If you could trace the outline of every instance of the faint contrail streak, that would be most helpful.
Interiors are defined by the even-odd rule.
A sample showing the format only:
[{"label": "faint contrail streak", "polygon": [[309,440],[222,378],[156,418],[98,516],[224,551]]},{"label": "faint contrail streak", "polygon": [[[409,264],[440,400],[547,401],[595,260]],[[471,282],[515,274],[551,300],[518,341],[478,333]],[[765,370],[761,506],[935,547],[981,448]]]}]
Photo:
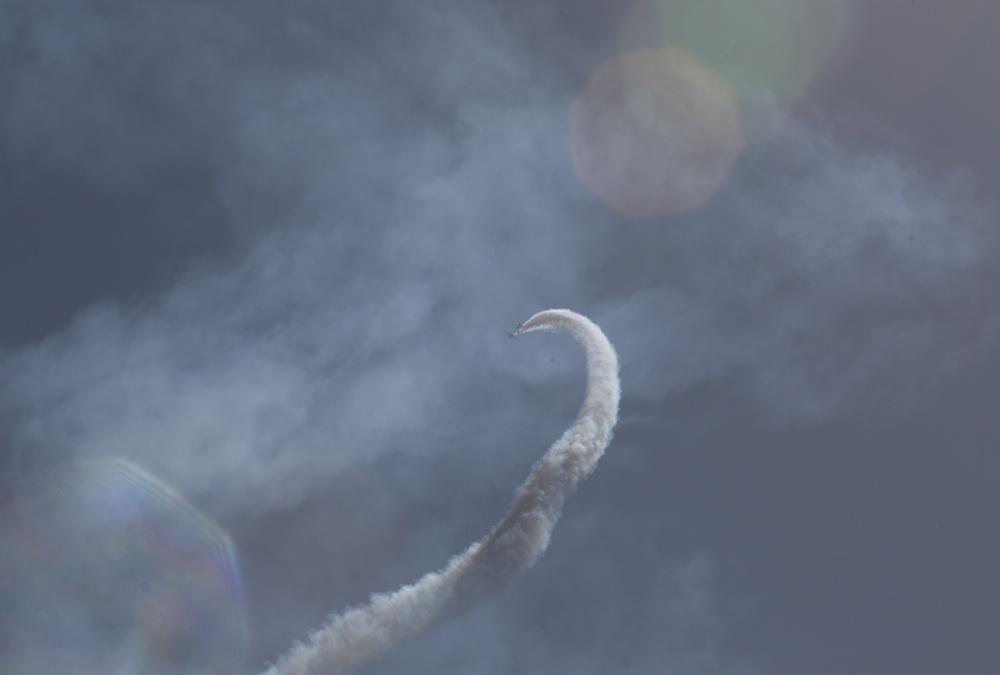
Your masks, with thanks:
[{"label": "faint contrail streak", "polygon": [[617,418],[620,393],[617,358],[614,349],[599,327],[582,315],[560,308],[537,313],[520,327],[517,334],[544,329],[568,328],[583,347],[587,362],[587,384],[585,400],[575,421],[541,458],[518,491],[511,510],[485,538],[451,559],[442,571],[433,572],[391,594],[374,594],[368,606],[350,609],[332,617],[328,624],[312,634],[308,644],[298,644],[267,671],[265,675],[343,675],[371,663],[402,642],[431,626],[476,605],[505,585],[515,574],[531,565],[544,551],[567,496],[590,474],[610,441]]}]

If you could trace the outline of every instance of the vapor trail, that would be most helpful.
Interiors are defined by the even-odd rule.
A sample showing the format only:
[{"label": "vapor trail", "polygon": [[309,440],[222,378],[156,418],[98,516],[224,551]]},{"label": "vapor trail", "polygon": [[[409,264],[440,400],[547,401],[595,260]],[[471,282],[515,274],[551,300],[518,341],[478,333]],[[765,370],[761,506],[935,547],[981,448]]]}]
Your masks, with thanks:
[{"label": "vapor trail", "polygon": [[516,335],[538,330],[563,328],[572,332],[586,354],[588,376],[585,400],[575,421],[541,458],[518,491],[511,510],[485,538],[451,559],[442,571],[429,573],[412,585],[405,586],[390,594],[374,594],[368,606],[350,609],[331,618],[328,624],[312,634],[308,644],[298,644],[267,671],[265,675],[344,675],[376,660],[395,646],[434,625],[480,603],[505,585],[515,574],[533,564],[547,546],[565,499],[592,471],[610,441],[617,418],[620,393],[617,358],[614,349],[598,326],[582,315],[561,308],[538,312],[520,327]]}]

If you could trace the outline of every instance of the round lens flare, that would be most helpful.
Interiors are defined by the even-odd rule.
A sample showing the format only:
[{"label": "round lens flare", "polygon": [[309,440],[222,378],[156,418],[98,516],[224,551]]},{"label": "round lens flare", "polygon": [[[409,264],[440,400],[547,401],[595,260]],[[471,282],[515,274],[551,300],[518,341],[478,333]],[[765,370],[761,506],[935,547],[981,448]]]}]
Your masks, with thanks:
[{"label": "round lens flare", "polygon": [[570,109],[569,120],[570,145],[575,171],[584,184],[609,205],[630,217],[647,217],[695,209],[713,194],[740,153],[744,141],[737,98],[726,80],[702,62],[681,49],[670,47],[630,51],[612,57],[594,74]]},{"label": "round lens flare", "polygon": [[247,650],[243,594],[232,547],[226,535],[165,484],[130,462],[118,460],[51,471],[4,487],[0,521],[0,597],[4,602],[0,621],[0,671],[7,673],[236,673],[242,670]]}]

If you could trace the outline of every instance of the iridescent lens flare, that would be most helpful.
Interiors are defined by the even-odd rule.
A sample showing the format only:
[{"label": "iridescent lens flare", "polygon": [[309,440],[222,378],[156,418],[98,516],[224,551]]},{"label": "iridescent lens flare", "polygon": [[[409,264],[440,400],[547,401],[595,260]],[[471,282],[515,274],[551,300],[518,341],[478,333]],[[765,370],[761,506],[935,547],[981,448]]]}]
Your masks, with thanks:
[{"label": "iridescent lens flare", "polygon": [[616,27],[610,39],[614,50],[619,52],[644,46],[660,45],[680,48],[742,85],[765,90],[776,102],[785,106],[794,105],[821,74],[829,68],[842,48],[854,22],[853,15],[858,4],[855,0],[704,0],[678,2],[674,0],[640,0],[633,4]]},{"label": "iridescent lens flare", "polygon": [[113,461],[51,471],[4,487],[0,518],[0,672],[97,674],[154,673],[237,673],[243,669],[246,643],[242,592],[232,548],[225,534],[168,487],[129,461]]},{"label": "iridescent lens flare", "polygon": [[737,98],[725,79],[694,57],[678,48],[656,48],[626,52],[612,57],[592,77],[570,109],[569,130],[574,167],[581,180],[606,203],[629,216],[644,217],[692,209],[703,203],[717,188],[742,149],[743,137]]}]

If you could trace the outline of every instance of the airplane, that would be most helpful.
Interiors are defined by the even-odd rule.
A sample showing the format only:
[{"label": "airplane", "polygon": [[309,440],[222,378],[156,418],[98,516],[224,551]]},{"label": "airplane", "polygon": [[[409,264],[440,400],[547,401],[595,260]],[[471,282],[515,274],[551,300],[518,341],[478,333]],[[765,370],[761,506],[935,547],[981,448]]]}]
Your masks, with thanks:
[{"label": "airplane", "polygon": [[517,337],[521,333],[524,326],[523,322],[514,321],[515,325],[517,326],[517,330],[513,332],[509,331],[506,331],[507,335],[509,339],[513,339]]}]

